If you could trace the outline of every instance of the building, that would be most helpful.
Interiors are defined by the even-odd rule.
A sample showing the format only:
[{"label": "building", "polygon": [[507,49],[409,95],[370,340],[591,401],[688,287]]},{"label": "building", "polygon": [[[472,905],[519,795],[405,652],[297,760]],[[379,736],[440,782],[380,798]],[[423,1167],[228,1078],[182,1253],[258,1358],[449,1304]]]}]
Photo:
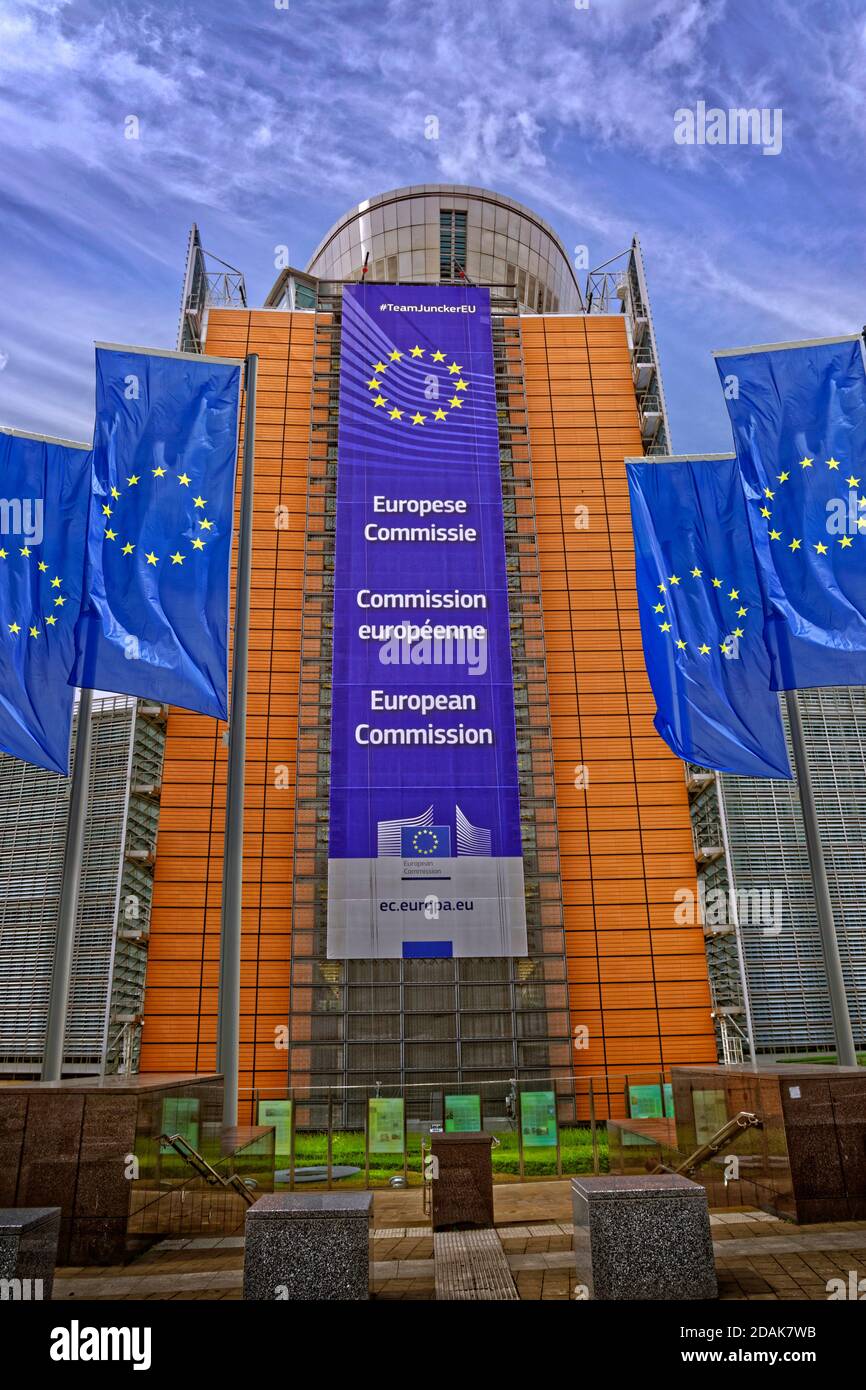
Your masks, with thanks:
[{"label": "building", "polygon": [[[790,782],[742,778],[691,767],[689,780],[700,885],[709,910],[704,928],[721,1055],[736,1061],[753,1048],[757,1057],[836,1050],[804,828],[796,785]],[[866,1049],[866,936],[862,887],[866,832],[861,811],[866,747],[866,690],[858,687],[802,691],[798,693],[855,1044]]]},{"label": "building", "polygon": [[[63,1067],[64,1076],[137,1070],[142,1014],[165,723],[165,708],[122,696],[96,696],[93,708],[93,736],[81,886]],[[70,779],[0,754],[0,1074],[21,1079],[39,1077],[44,1050],[70,790]]]},{"label": "building", "polygon": [[[668,450],[664,400],[638,243],[580,283],[559,237],[531,210],[486,189],[436,185],[404,188],[367,200],[341,218],[322,240],[305,270],[283,269],[263,309],[251,311],[231,287],[219,307],[183,304],[182,336],[192,318],[205,351],[226,356],[259,355],[241,999],[241,1098],[335,1094],[347,1120],[359,1121],[366,1088],[405,1086],[420,1118],[433,1087],[488,1083],[488,1095],[503,1101],[513,1085],[554,1078],[563,1114],[586,1113],[590,1077],[597,1114],[622,1101],[622,1077],[716,1057],[702,928],[675,921],[676,892],[697,883],[684,768],[655,735],[638,625],[624,456]],[[333,558],[342,285],[366,275],[377,282],[472,283],[490,286],[517,724],[529,950],[518,960],[327,960],[325,952]],[[168,719],[141,1060],[145,1072],[207,1070],[214,1067],[226,764],[225,725],[173,708]],[[186,284],[203,283],[201,243],[192,242]]]}]

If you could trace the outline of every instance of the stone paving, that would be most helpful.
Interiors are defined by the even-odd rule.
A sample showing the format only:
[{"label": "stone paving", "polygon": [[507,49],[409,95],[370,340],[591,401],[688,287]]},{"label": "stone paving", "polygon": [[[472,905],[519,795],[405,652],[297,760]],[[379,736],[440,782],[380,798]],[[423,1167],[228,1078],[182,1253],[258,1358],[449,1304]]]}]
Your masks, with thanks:
[{"label": "stone paving", "polygon": [[[826,1300],[829,1279],[866,1279],[866,1221],[796,1226],[755,1210],[713,1211],[711,1223],[721,1300]],[[242,1286],[243,1236],[235,1236],[164,1240],[125,1266],[108,1268],[58,1268],[53,1297],[64,1300],[240,1299]],[[569,1181],[565,1181],[517,1184],[495,1189],[497,1229],[520,1300],[567,1300],[575,1296]],[[372,1297],[383,1300],[432,1300],[434,1296],[433,1235],[414,1193],[376,1193],[371,1249]],[[412,1224],[401,1225],[392,1218],[400,1214]]]}]

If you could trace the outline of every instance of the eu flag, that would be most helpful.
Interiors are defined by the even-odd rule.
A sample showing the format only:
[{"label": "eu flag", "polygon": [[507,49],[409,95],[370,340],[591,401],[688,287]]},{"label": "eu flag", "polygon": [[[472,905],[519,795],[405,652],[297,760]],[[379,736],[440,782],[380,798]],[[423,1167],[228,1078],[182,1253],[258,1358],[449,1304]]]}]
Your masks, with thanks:
[{"label": "eu flag", "polygon": [[0,749],[15,757],[67,775],[73,699],[68,679],[74,660],[74,628],[81,601],[91,460],[90,447],[6,430],[0,431],[0,622]]},{"label": "eu flag", "polygon": [[777,690],[866,683],[866,379],[861,338],[846,338],[714,354],[726,398],[766,600],[766,639],[771,661],[771,686]]},{"label": "eu flag", "polygon": [[403,857],[414,858],[451,857],[450,827],[446,825],[432,825],[419,827],[405,826],[401,828],[401,853]]},{"label": "eu flag", "polygon": [[228,601],[241,364],[202,356],[96,345],[96,419],[84,603],[76,634],[76,664],[72,683],[166,702],[220,718],[227,716]]},{"label": "eu flag", "polygon": [[662,461],[626,461],[635,543],[637,592],[645,661],[657,708],[654,728],[679,757],[697,764],[740,775],[791,779],[778,697],[770,688],[770,663],[763,637],[763,605],[756,558],[747,521],[746,503],[734,455]]}]

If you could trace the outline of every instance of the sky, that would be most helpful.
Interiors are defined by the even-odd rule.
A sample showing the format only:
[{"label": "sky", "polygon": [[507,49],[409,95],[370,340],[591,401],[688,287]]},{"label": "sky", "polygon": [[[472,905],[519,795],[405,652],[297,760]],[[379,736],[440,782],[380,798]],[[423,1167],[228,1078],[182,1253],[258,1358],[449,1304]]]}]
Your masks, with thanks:
[{"label": "sky", "polygon": [[[418,0],[233,0],[157,0],[134,5],[107,0],[0,0],[0,424],[87,441],[92,437],[94,339],[174,348],[188,230],[197,221],[206,249],[244,271],[250,304],[263,303],[285,245],[292,265],[304,266],[324,231],[364,197],[412,183],[461,182],[492,188],[527,204],[551,222],[571,254],[583,246],[594,267],[641,238],[675,452],[716,452],[732,447],[711,349],[859,332],[866,317],[863,150],[866,103],[866,4],[848,0]],[[674,133],[701,101],[708,109],[765,108],[782,140],[776,155],[753,143],[678,143]]]}]

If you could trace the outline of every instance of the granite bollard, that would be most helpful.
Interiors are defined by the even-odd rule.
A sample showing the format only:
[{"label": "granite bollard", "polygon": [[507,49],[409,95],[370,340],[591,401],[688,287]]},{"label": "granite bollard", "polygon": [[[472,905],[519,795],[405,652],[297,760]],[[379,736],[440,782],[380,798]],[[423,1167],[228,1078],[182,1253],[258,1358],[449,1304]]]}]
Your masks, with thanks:
[{"label": "granite bollard", "polygon": [[61,1209],[57,1207],[37,1208],[0,1208],[0,1301],[46,1301],[51,1299],[60,1228]]},{"label": "granite bollard", "polygon": [[590,1298],[600,1300],[696,1300],[716,1298],[718,1294],[706,1192],[702,1186],[678,1175],[580,1177],[572,1181],[576,1283],[585,1285]]},{"label": "granite bollard", "polygon": [[432,1184],[432,1225],[434,1232],[438,1231],[494,1227],[492,1158],[491,1151],[493,1136],[486,1133],[433,1133],[431,1137],[431,1150],[438,1167],[438,1175]]},{"label": "granite bollard", "polygon": [[369,1299],[369,1234],[372,1217],[373,1193],[363,1192],[299,1193],[266,1194],[249,1208],[246,1214],[243,1295],[245,1300],[272,1301],[356,1301]]}]

